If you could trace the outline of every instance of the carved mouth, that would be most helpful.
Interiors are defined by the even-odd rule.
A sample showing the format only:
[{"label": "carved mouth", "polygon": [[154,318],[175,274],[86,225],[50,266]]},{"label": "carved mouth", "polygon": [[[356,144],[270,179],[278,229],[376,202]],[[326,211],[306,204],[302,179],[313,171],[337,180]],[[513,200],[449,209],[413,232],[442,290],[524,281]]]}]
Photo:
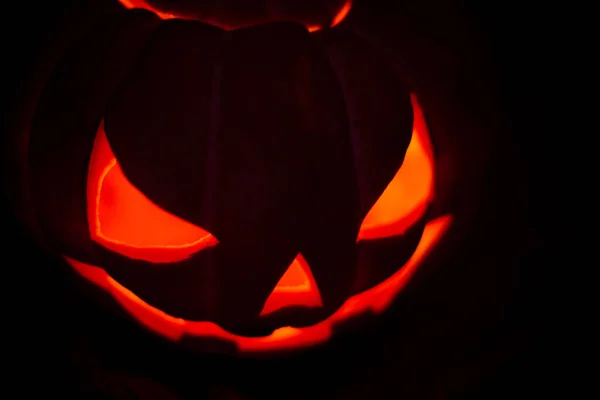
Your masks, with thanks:
[{"label": "carved mouth", "polygon": [[236,335],[225,330],[213,322],[205,321],[192,321],[172,316],[152,306],[115,280],[102,268],[84,263],[65,256],[66,261],[84,278],[107,292],[129,313],[140,323],[152,331],[173,341],[179,341],[185,336],[215,338],[236,343],[238,350],[244,352],[270,351],[296,349],[316,345],[327,341],[331,336],[336,323],[362,313],[370,311],[375,314],[381,314],[407,283],[421,264],[425,257],[445,233],[452,223],[452,217],[448,214],[428,222],[417,248],[406,264],[387,280],[368,290],[351,297],[331,316],[316,324],[300,328],[288,326],[280,327],[267,336],[251,337]]}]

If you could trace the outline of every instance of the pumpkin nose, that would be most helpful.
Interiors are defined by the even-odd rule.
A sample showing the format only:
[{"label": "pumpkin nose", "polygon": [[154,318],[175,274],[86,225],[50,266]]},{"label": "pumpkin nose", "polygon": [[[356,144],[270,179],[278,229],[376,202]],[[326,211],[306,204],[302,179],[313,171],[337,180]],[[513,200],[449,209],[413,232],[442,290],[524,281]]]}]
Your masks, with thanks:
[{"label": "pumpkin nose", "polygon": [[317,285],[310,268],[303,256],[299,253],[282,276],[273,290],[267,299],[260,314],[261,317],[266,316],[282,309],[295,307],[312,308],[322,307],[322,299]]}]

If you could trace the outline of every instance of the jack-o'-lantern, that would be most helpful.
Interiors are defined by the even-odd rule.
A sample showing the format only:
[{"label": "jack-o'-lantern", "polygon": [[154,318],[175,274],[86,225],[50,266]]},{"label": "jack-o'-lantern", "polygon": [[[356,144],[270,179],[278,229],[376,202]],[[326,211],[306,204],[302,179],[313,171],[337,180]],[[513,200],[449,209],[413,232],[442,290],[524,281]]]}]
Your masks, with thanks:
[{"label": "jack-o'-lantern", "polygon": [[[304,348],[328,341],[348,319],[364,313],[378,314],[386,310],[450,226],[454,215],[445,210],[438,195],[437,150],[417,94],[388,66],[385,58],[352,31],[352,3],[333,1],[293,22],[288,12],[265,12],[258,17],[250,14],[207,13],[158,8],[158,2],[122,1],[122,12],[94,27],[74,45],[53,73],[37,103],[28,141],[28,187],[34,214],[44,240],[86,281],[101,289],[138,323],[168,340],[195,344],[225,342],[242,354]],[[250,16],[240,23],[235,15]],[[219,24],[226,14],[233,18]]]}]

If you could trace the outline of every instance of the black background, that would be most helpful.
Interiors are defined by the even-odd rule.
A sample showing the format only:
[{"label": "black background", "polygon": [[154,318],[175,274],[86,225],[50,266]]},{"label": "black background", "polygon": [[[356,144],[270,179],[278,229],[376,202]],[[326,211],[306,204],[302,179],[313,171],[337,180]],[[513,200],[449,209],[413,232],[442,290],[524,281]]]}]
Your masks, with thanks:
[{"label": "black background", "polygon": [[[350,334],[326,349],[288,360],[238,361],[226,357],[188,355],[139,332],[133,325],[95,309],[70,288],[71,278],[45,266],[52,262],[30,242],[7,211],[2,216],[4,235],[2,259],[4,358],[17,394],[68,395],[83,398],[204,398],[218,399],[277,398],[410,398],[489,398],[536,397],[553,393],[562,388],[563,354],[557,319],[549,317],[562,306],[550,290],[552,266],[559,262],[549,249],[544,236],[553,229],[549,218],[556,206],[547,196],[552,176],[546,173],[550,159],[545,148],[546,137],[560,128],[551,118],[561,84],[560,76],[548,71],[552,61],[561,55],[555,40],[564,30],[550,18],[539,18],[540,10],[514,2],[503,2],[501,7],[484,2],[460,3],[456,1],[429,0],[393,6],[372,2],[385,20],[396,11],[422,22],[433,38],[455,38],[467,34],[470,54],[476,54],[478,68],[485,69],[485,102],[493,105],[502,120],[505,143],[515,144],[516,150],[506,153],[507,163],[498,162],[489,173],[491,182],[485,195],[488,220],[482,220],[466,240],[471,246],[458,256],[463,267],[457,275],[444,272],[420,294],[409,292],[403,303],[371,331]],[[2,132],[14,116],[13,106],[48,35],[73,1],[57,1],[37,4],[16,4],[4,9],[3,36]],[[394,324],[401,313],[404,323],[420,327],[402,337],[394,338]],[[441,293],[453,293],[455,300],[449,301]],[[492,225],[509,216],[510,223]],[[463,30],[454,36],[451,29]],[[454,285],[455,292],[443,288]],[[2,171],[10,178],[10,169]]]}]

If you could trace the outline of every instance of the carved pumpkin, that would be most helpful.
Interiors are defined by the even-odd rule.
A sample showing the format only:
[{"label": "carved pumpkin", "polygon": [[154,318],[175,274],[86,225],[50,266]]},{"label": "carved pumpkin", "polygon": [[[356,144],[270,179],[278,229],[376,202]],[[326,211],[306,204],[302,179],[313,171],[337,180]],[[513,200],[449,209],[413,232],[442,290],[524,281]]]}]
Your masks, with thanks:
[{"label": "carved pumpkin", "polygon": [[127,8],[142,7],[148,10],[126,10],[93,28],[71,48],[46,85],[37,104],[28,141],[29,190],[33,209],[45,242],[83,278],[109,295],[138,323],[169,340],[248,353],[302,348],[326,342],[353,317],[384,312],[451,224],[452,216],[444,212],[435,170],[437,145],[431,137],[418,97],[387,63],[385,58],[353,32],[351,3],[337,3],[338,11],[290,23],[286,12],[248,22],[216,24],[213,17],[198,21],[197,13],[154,12],[149,2],[122,2]]}]

